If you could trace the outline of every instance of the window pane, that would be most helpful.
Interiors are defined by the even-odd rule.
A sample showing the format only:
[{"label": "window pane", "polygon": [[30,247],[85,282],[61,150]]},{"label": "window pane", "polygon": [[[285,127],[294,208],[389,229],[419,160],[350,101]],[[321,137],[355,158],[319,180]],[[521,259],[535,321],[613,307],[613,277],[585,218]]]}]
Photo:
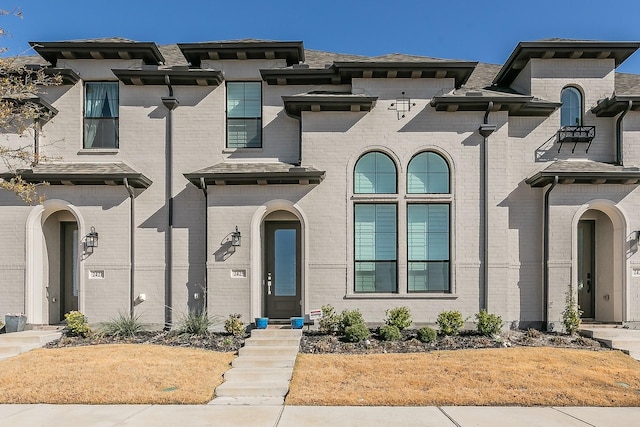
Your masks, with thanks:
[{"label": "window pane", "polygon": [[436,153],[430,152],[425,152],[415,156],[409,164],[407,179],[407,192],[411,194],[425,194],[429,193],[436,194],[449,193],[449,168],[444,158]]},{"label": "window pane", "polygon": [[575,88],[569,87],[562,90],[561,97],[561,101],[562,105],[561,110],[561,126],[578,126],[582,125],[582,118],[581,93]]},{"label": "window pane", "polygon": [[84,133],[84,148],[118,148],[119,130],[118,132],[119,118],[119,84],[116,82],[89,82],[85,84]]},{"label": "window pane", "polygon": [[396,193],[396,169],[394,163],[387,155],[377,152],[372,152],[364,155],[359,159],[356,165],[354,175],[354,192],[360,194],[392,194]]},{"label": "window pane", "polygon": [[449,204],[412,204],[407,206],[407,215],[408,291],[413,292],[439,291],[444,292],[449,291]]},{"label": "window pane", "polygon": [[388,293],[395,292],[397,288],[396,283],[396,261],[391,262],[356,262],[355,267],[355,292],[384,292]]},{"label": "window pane", "polygon": [[408,267],[408,292],[447,292],[450,290],[449,283],[449,261],[433,261],[431,262],[409,262]]},{"label": "window pane", "polygon": [[227,143],[230,148],[261,148],[261,119],[229,119],[227,125]]},{"label": "window pane", "polygon": [[261,134],[262,126],[261,115],[262,111],[261,90],[261,82],[227,82],[227,146],[231,148],[259,148],[262,146],[261,141]]},{"label": "window pane", "polygon": [[356,292],[396,292],[397,288],[396,260],[397,252],[397,229],[396,204],[358,204],[354,206],[355,216],[355,288]]},{"label": "window pane", "polygon": [[296,264],[296,229],[277,229],[274,234],[274,254],[275,264],[274,287],[274,294],[277,296],[296,296],[296,273],[297,269]]}]

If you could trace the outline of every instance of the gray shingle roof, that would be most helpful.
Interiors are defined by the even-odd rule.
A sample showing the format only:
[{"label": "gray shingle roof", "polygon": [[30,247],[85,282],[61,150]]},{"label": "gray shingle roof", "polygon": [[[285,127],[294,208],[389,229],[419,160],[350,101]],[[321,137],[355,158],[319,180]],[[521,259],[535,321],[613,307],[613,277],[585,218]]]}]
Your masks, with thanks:
[{"label": "gray shingle roof", "polygon": [[[40,182],[44,181],[49,182],[53,185],[65,184],[82,185],[123,185],[125,177],[133,187],[140,188],[146,188],[150,186],[152,181],[140,172],[138,172],[126,164],[121,163],[41,163],[29,169],[20,169],[16,172],[26,181],[31,182]],[[5,179],[11,179],[15,174],[8,172],[0,173],[0,178]]]},{"label": "gray shingle roof", "polygon": [[191,173],[185,174],[185,177],[195,185],[201,187],[200,179],[203,178],[208,185],[255,185],[278,184],[319,184],[324,178],[325,172],[306,166],[296,166],[292,164],[279,162],[275,163],[229,163],[219,163]]},{"label": "gray shingle roof", "polygon": [[591,161],[572,161],[560,160],[553,163],[524,181],[533,187],[542,187],[548,185],[553,182],[554,177],[558,176],[560,184],[614,184],[637,185],[640,181],[640,168],[636,167],[622,166],[606,163]]}]

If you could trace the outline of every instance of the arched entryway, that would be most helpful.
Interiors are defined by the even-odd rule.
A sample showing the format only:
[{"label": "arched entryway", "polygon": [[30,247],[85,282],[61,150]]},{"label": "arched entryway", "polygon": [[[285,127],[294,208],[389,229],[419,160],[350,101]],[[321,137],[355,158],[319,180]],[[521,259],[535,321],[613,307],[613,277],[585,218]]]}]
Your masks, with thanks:
[{"label": "arched entryway", "polygon": [[268,317],[272,319],[287,319],[294,316],[303,316],[305,308],[305,280],[308,275],[306,260],[307,247],[305,218],[298,206],[288,201],[276,200],[261,207],[256,213],[252,221],[252,236],[259,236],[260,238],[252,238],[252,271],[257,272],[252,277],[252,317]]},{"label": "arched entryway", "polygon": [[61,200],[47,200],[44,204],[33,208],[27,219],[26,240],[27,244],[26,249],[25,306],[28,322],[32,324],[58,324],[64,320],[64,313],[74,310],[82,311],[84,303],[82,296],[83,284],[82,265],[83,261],[82,238],[85,232],[81,215],[73,205]]},{"label": "arched entryway", "polygon": [[600,322],[621,322],[625,320],[626,288],[626,221],[624,215],[611,201],[596,201],[586,205],[578,212],[574,226],[574,275],[573,283],[578,304],[583,312],[582,319]]}]

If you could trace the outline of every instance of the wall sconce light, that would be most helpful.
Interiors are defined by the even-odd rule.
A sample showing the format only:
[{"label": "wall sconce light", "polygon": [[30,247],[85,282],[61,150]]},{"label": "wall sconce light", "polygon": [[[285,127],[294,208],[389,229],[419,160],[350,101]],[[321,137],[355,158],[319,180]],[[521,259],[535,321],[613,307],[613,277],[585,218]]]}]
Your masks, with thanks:
[{"label": "wall sconce light", "polygon": [[86,235],[85,240],[85,248],[86,252],[91,253],[93,253],[94,248],[98,247],[98,243],[99,237],[97,232],[96,232],[94,227],[93,226],[90,228],[90,232]]},{"label": "wall sconce light", "polygon": [[241,245],[241,234],[239,231],[237,226],[236,225],[235,230],[235,231],[231,233],[231,246],[235,248],[236,247],[240,247]]},{"label": "wall sconce light", "polygon": [[401,92],[402,96],[396,99],[396,102],[391,104],[390,109],[395,109],[397,112],[398,119],[404,118],[406,113],[410,111],[412,106],[415,106],[416,104],[411,102],[410,98],[406,97],[404,92],[405,91]]}]

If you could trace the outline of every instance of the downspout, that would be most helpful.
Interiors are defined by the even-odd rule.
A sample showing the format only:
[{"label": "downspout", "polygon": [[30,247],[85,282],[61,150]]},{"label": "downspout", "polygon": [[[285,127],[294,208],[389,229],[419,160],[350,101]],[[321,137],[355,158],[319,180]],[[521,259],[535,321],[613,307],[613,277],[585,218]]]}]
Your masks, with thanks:
[{"label": "downspout", "polygon": [[302,166],[302,119],[301,115],[296,119],[298,120],[299,136],[298,147],[299,151],[298,162],[298,166]]},{"label": "downspout", "polygon": [[623,167],[623,142],[622,121],[628,112],[632,109],[633,105],[633,101],[629,100],[626,109],[621,113],[616,121],[616,164]]},{"label": "downspout", "polygon": [[134,277],[135,271],[135,196],[133,188],[129,184],[128,179],[124,178],[123,180],[125,188],[129,194],[130,202],[130,288],[129,292],[130,298],[130,316],[133,320],[134,315],[135,287],[135,281]]},{"label": "downspout", "polygon": [[544,262],[543,273],[543,329],[548,330],[548,321],[549,287],[550,289],[549,280],[549,205],[550,193],[558,183],[559,176],[555,175],[552,183],[545,193],[544,198],[543,227],[543,264]]},{"label": "downspout", "polygon": [[40,118],[36,117],[34,121],[34,156],[31,167],[32,166],[36,166],[39,162],[39,153],[40,149],[39,145],[40,123]]},{"label": "downspout", "polygon": [[166,186],[166,192],[165,197],[168,209],[168,226],[166,235],[165,256],[166,263],[165,282],[165,330],[170,330],[172,325],[172,275],[173,261],[172,259],[173,245],[172,233],[173,229],[173,160],[172,152],[173,124],[172,111],[177,107],[179,103],[173,95],[173,89],[168,75],[165,75],[165,82],[169,90],[169,96],[161,98],[163,105],[168,109],[167,122],[167,130],[165,156],[166,160],[165,172]]},{"label": "downspout", "polygon": [[481,191],[482,199],[482,211],[483,215],[482,234],[483,247],[482,258],[482,283],[483,295],[481,309],[488,310],[488,301],[489,303],[488,292],[489,288],[488,283],[489,278],[488,259],[489,248],[488,239],[488,230],[489,226],[488,215],[489,211],[488,194],[488,137],[496,130],[497,126],[488,124],[488,117],[494,105],[492,101],[489,101],[484,117],[483,123],[479,129],[479,133],[483,136],[481,169],[482,181],[482,187]]},{"label": "downspout", "polygon": [[200,177],[200,187],[203,193],[204,197],[204,275],[203,288],[204,286],[203,304],[205,313],[208,313],[208,283],[207,279],[208,273],[207,267],[208,255],[208,196],[207,186],[204,177]]}]

